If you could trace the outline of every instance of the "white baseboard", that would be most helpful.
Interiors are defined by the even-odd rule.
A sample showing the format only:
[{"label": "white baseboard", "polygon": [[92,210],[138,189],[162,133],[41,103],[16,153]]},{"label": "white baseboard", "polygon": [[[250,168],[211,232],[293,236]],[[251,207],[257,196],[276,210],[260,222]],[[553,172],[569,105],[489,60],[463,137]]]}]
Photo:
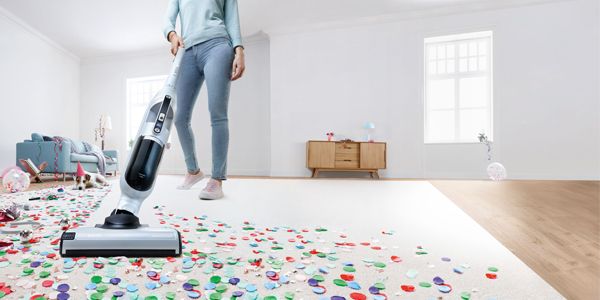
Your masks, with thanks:
[{"label": "white baseboard", "polygon": [[[451,179],[474,180],[487,180],[488,178],[484,172],[427,172],[424,176],[420,176],[410,173],[400,173],[392,172],[386,173],[380,172],[382,178],[399,179]],[[512,173],[509,171],[507,180],[600,180],[600,174],[578,174],[580,175],[530,172],[520,172]],[[311,172],[307,170],[300,170],[292,172],[279,171],[271,172],[265,169],[233,169],[228,171],[228,174],[232,176],[260,176],[283,177],[311,177]],[[186,170],[178,169],[161,169],[158,174],[167,175],[184,175]],[[341,176],[344,177],[353,177],[351,176]],[[326,175],[323,177],[330,177]],[[327,172],[322,173],[326,174]]]}]

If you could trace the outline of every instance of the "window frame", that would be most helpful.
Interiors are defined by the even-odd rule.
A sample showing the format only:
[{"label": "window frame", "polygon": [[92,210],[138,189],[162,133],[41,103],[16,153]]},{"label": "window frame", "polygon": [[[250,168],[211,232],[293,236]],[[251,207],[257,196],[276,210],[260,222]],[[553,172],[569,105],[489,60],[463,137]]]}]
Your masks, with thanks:
[{"label": "window frame", "polygon": [[[494,72],[493,30],[445,35],[441,36],[425,37],[423,41],[423,75],[424,80],[423,101],[424,121],[423,126],[424,134],[423,138],[424,144],[470,144],[479,143],[477,137],[467,138],[460,137],[460,113],[463,111],[479,109],[485,109],[489,123],[489,132],[485,133],[490,141],[493,141],[494,134],[494,116],[493,112],[494,94],[493,84]],[[471,41],[480,41],[483,39],[488,39],[487,55],[486,56],[488,68],[484,71],[479,70],[473,71],[460,72],[460,43]],[[469,78],[481,78],[487,76],[487,83],[489,87],[489,95],[486,106],[460,108],[460,79]],[[454,79],[454,108],[429,109],[428,104],[428,93],[430,81],[438,79]],[[428,50],[430,45],[440,46],[450,44],[455,45],[454,52],[454,73],[437,74],[433,75],[429,73],[430,62]],[[429,135],[429,124],[430,112],[435,111],[454,111],[454,139],[447,140],[435,139],[431,139]],[[472,56],[467,55],[465,59],[469,60]],[[437,63],[439,59],[432,60]],[[476,55],[477,59],[481,55]]]}]

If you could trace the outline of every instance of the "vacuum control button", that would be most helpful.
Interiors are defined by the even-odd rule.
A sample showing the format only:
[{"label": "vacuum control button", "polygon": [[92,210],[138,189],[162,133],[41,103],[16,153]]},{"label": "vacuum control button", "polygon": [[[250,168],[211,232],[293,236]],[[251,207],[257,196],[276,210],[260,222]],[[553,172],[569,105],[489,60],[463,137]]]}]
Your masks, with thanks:
[{"label": "vacuum control button", "polygon": [[165,114],[164,113],[160,113],[158,119],[158,120],[162,122],[162,120],[163,122],[165,118]]},{"label": "vacuum control button", "polygon": [[61,239],[64,240],[74,240],[75,238],[75,234],[77,233],[73,232],[64,232],[62,235]]},{"label": "vacuum control button", "polygon": [[161,129],[160,131],[160,128],[156,127],[155,129],[154,127],[154,132],[156,133],[160,133]]}]

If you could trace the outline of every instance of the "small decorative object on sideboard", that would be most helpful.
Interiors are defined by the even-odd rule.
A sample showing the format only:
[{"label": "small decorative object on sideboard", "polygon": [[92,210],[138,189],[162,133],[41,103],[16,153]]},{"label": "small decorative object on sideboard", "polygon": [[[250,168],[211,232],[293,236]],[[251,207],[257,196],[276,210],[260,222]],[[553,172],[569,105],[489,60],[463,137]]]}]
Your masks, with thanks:
[{"label": "small decorative object on sideboard", "polygon": [[355,142],[348,139],[340,141],[307,141],[307,168],[312,169],[312,177],[317,177],[320,171],[369,172],[372,178],[379,178],[378,169],[386,169],[386,143],[380,142]]},{"label": "small decorative object on sideboard", "polygon": [[332,132],[327,132],[326,134],[328,138],[328,141],[332,141],[334,136],[334,133]]},{"label": "small decorative object on sideboard", "polygon": [[[493,162],[488,165],[487,169],[487,173],[490,179],[494,181],[500,181],[506,179],[507,173],[505,167],[501,164],[497,162]],[[486,134],[482,132],[478,136],[479,141],[487,146],[487,156],[488,162],[492,162],[492,141],[489,140]]]},{"label": "small decorative object on sideboard", "polygon": [[368,142],[373,142],[373,132],[375,128],[375,124],[371,122],[366,122],[363,127],[366,131],[366,139],[364,139]]}]

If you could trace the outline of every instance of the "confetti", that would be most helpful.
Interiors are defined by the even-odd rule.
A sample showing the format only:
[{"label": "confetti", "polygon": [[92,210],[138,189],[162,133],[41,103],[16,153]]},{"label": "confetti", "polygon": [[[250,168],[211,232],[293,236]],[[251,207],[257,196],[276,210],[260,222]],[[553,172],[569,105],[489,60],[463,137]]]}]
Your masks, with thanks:
[{"label": "confetti", "polygon": [[[304,228],[280,227],[267,227],[247,221],[238,225],[210,219],[207,215],[177,216],[160,205],[153,206],[154,214],[161,225],[177,228],[182,234],[183,255],[179,257],[159,258],[94,257],[86,258],[61,258],[58,254],[60,235],[66,228],[83,226],[111,189],[76,191],[65,188],[57,193],[55,189],[25,192],[20,197],[40,197],[39,201],[29,203],[29,210],[23,210],[19,221],[38,222],[41,226],[32,230],[32,235],[22,242],[17,236],[0,235],[0,268],[4,268],[0,277],[0,299],[12,293],[19,299],[166,299],[170,300],[179,299],[318,299],[345,300],[387,299],[386,287],[396,294],[413,292],[417,296],[426,295],[430,298],[438,297],[439,293],[449,294],[450,298],[470,299],[474,290],[455,282],[457,274],[469,275],[467,264],[439,269],[434,266],[431,252],[443,262],[469,258],[436,256],[440,249],[427,249],[420,245],[411,245],[406,249],[394,245],[402,238],[403,232],[385,231],[370,240],[354,240],[351,234],[320,226],[308,226]],[[498,267],[476,266],[487,271],[486,278],[496,279]],[[18,194],[0,195],[0,201],[17,201]],[[471,290],[454,295],[452,284],[464,291]],[[432,282],[411,280],[433,277]]]}]

